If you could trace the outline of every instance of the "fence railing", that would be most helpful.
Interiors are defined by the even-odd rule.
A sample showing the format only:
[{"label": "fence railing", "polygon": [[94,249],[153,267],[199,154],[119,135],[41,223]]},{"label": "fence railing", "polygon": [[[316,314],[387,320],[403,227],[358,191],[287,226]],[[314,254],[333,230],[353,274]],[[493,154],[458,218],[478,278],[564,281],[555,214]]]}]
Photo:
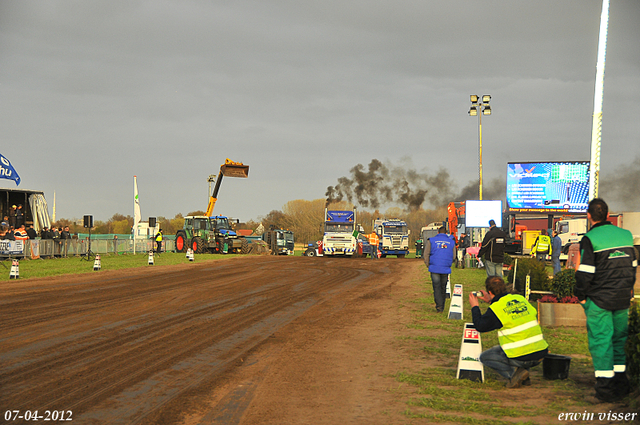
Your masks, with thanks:
[{"label": "fence railing", "polygon": [[[149,239],[108,239],[64,239],[28,239],[23,242],[23,247],[22,254],[14,253],[5,256],[29,258],[66,257],[87,255],[89,250],[95,254],[123,254],[146,253],[156,248],[156,242]],[[175,251],[175,241],[166,239],[162,242],[162,251]]]}]

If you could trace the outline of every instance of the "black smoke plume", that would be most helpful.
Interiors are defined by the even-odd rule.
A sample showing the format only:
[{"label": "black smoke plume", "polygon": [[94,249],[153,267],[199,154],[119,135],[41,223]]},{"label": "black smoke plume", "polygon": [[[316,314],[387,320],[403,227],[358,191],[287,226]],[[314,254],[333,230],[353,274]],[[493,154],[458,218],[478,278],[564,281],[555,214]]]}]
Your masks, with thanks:
[{"label": "black smoke plume", "polygon": [[628,211],[640,211],[640,156],[630,163],[631,164],[619,166],[614,173],[601,174],[600,185],[598,189],[598,196],[604,199],[609,206],[609,210],[617,212]]},{"label": "black smoke plume", "polygon": [[[362,207],[378,208],[382,205],[389,204],[397,204],[410,211],[414,211],[422,207],[426,201],[433,207],[446,206],[449,202],[471,199],[478,199],[478,183],[471,182],[459,194],[456,185],[447,170],[441,169],[434,174],[424,173],[398,166],[387,166],[377,159],[373,159],[366,168],[361,164],[354,166],[350,171],[350,177],[339,177],[337,185],[328,187],[326,194],[326,205],[345,200]],[[505,180],[496,179],[487,187],[483,186],[483,199],[503,199],[505,191]]]}]

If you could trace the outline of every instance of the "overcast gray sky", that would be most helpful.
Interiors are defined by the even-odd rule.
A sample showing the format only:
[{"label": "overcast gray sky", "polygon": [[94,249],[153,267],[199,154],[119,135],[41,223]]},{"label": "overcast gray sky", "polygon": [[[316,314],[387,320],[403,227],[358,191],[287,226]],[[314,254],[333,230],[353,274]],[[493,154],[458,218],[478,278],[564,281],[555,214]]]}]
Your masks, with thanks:
[{"label": "overcast gray sky", "polygon": [[[20,189],[43,190],[51,208],[56,192],[57,218],[80,218],[87,213],[102,221],[117,213],[133,215],[133,175],[137,175],[143,219],[207,208],[208,179],[227,158],[250,165],[249,179],[224,179],[215,212],[246,220],[261,217],[291,200],[324,198],[326,190],[358,164],[368,165],[372,159],[426,173],[447,169],[459,190],[478,177],[478,121],[468,115],[470,94],[491,94],[492,115],[483,119],[483,158],[485,182],[506,176],[506,162],[589,160],[601,0],[515,0],[274,1],[58,1],[0,0],[0,120],[2,132],[1,153],[9,158],[22,179]],[[625,170],[637,179],[640,166],[640,0],[611,0],[609,20],[601,162],[603,180]],[[640,210],[639,194],[628,194],[617,207]],[[0,180],[0,186],[15,187],[13,181]]]}]

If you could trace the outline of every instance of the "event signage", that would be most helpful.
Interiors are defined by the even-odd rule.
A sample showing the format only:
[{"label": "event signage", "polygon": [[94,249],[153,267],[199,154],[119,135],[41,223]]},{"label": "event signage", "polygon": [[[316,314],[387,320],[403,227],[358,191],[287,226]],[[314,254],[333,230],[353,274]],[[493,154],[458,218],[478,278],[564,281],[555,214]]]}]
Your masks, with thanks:
[{"label": "event signage", "polygon": [[484,369],[482,364],[479,359],[482,350],[482,346],[480,334],[475,328],[473,323],[466,323],[464,328],[461,347],[458,364],[457,375],[457,379],[466,379],[478,382],[484,382]]},{"label": "event signage", "polygon": [[18,174],[7,158],[0,154],[0,178],[7,179],[15,181],[16,185],[19,185],[21,180]]},{"label": "event signage", "polygon": [[23,252],[24,244],[22,240],[10,241],[12,240],[0,240],[0,255],[21,255]]},{"label": "event signage", "polygon": [[585,213],[588,205],[589,177],[590,161],[575,161],[571,162],[541,162],[507,163],[507,191],[506,195],[508,212],[572,213]]},{"label": "event signage", "polygon": [[448,319],[459,320],[463,319],[463,286],[460,284],[455,284],[451,301],[449,308]]}]

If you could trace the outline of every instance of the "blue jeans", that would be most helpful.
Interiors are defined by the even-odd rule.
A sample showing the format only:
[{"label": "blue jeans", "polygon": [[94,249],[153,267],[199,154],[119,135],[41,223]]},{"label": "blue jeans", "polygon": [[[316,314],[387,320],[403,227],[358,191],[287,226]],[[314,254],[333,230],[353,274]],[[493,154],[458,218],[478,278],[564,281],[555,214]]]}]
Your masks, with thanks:
[{"label": "blue jeans", "polygon": [[502,268],[503,267],[502,263],[497,263],[486,260],[485,263],[485,269],[488,277],[492,276],[496,276],[503,277],[503,273]]},{"label": "blue jeans", "polygon": [[448,274],[444,274],[430,273],[434,295],[434,299],[437,311],[442,311],[444,310],[446,295],[446,287],[448,279]]},{"label": "blue jeans", "polygon": [[541,360],[533,361],[522,361],[508,358],[503,350],[500,346],[495,346],[481,353],[480,358],[481,363],[495,370],[500,375],[510,381],[512,375],[515,373],[516,368],[520,367],[528,369],[539,364]]},{"label": "blue jeans", "polygon": [[561,265],[559,256],[552,256],[553,272],[554,276],[561,271]]}]

